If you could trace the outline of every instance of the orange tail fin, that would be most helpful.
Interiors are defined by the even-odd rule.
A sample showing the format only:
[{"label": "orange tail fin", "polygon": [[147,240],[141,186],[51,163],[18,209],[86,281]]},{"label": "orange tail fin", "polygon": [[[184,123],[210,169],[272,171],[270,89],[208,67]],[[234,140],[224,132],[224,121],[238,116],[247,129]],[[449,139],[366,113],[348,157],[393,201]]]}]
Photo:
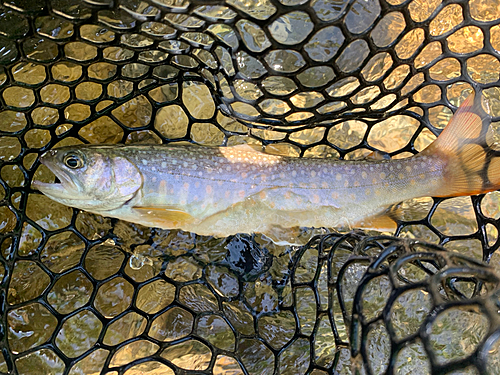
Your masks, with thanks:
[{"label": "orange tail fin", "polygon": [[437,139],[422,152],[425,155],[434,156],[446,161],[445,183],[433,196],[444,197],[479,194],[500,189],[500,153],[494,151],[488,144],[488,132],[491,122],[491,118],[484,110],[481,104],[482,97],[478,96],[475,101],[474,94],[470,94],[458,109],[446,127]]}]

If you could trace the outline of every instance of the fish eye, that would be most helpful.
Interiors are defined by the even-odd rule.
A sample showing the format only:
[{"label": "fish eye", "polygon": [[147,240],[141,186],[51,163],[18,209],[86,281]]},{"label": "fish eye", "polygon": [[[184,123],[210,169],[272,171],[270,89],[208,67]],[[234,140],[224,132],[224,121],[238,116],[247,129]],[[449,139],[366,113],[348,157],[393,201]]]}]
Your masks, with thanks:
[{"label": "fish eye", "polygon": [[73,153],[67,153],[69,154],[65,155],[63,161],[65,165],[69,168],[73,169],[77,169],[83,167],[83,161],[81,157],[80,156]]}]

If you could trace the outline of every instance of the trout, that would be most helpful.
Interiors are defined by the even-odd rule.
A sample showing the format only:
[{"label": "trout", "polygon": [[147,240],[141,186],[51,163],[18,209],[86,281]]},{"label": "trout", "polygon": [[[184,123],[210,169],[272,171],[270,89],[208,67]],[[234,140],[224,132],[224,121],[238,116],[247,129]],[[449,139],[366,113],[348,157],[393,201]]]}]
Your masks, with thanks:
[{"label": "trout", "polygon": [[409,158],[396,160],[355,161],[277,156],[259,152],[247,145],[213,148],[198,146],[146,145],[86,145],[65,147],[49,150],[41,156],[41,162],[53,172],[59,181],[53,183],[33,182],[34,186],[51,199],[66,205],[98,214],[148,226],[170,229],[176,228],[202,235],[226,236],[237,233],[266,232],[274,226],[289,227],[320,227],[355,226],[361,222],[383,217],[390,206],[408,199],[427,196],[446,197],[484,193],[500,189],[500,158],[487,144],[487,134],[491,119],[471,94],[459,108],[438,138],[419,154]]}]

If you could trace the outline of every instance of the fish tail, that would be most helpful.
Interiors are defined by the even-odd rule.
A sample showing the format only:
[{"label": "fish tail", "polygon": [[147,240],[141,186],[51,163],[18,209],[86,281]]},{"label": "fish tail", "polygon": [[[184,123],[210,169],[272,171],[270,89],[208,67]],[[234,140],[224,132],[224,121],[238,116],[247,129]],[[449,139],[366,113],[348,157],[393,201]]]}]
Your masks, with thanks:
[{"label": "fish tail", "polygon": [[475,97],[471,93],[458,109],[446,127],[437,139],[422,152],[423,155],[431,156],[444,161],[444,181],[433,195],[439,197],[445,197],[480,194],[500,189],[500,152],[493,150],[488,143],[492,130],[490,128],[491,118],[484,110],[481,103],[482,96]]}]

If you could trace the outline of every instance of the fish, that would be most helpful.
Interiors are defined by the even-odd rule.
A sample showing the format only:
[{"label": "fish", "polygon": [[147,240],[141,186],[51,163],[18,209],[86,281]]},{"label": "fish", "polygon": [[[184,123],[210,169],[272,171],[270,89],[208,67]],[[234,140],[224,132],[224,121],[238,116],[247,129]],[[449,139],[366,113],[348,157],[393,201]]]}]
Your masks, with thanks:
[{"label": "fish", "polygon": [[203,235],[225,237],[238,233],[265,233],[275,227],[348,227],[390,218],[390,207],[405,200],[421,197],[448,197],[486,193],[500,188],[500,156],[487,142],[491,118],[471,93],[458,109],[438,138],[420,153],[406,159],[349,161],[315,158],[290,157],[268,154],[248,145],[224,147],[206,147],[194,145],[81,145],[50,149],[40,157],[40,162],[51,170],[59,181],[52,183],[34,181],[33,186],[54,201],[82,210],[147,226],[168,229],[179,229]]}]

